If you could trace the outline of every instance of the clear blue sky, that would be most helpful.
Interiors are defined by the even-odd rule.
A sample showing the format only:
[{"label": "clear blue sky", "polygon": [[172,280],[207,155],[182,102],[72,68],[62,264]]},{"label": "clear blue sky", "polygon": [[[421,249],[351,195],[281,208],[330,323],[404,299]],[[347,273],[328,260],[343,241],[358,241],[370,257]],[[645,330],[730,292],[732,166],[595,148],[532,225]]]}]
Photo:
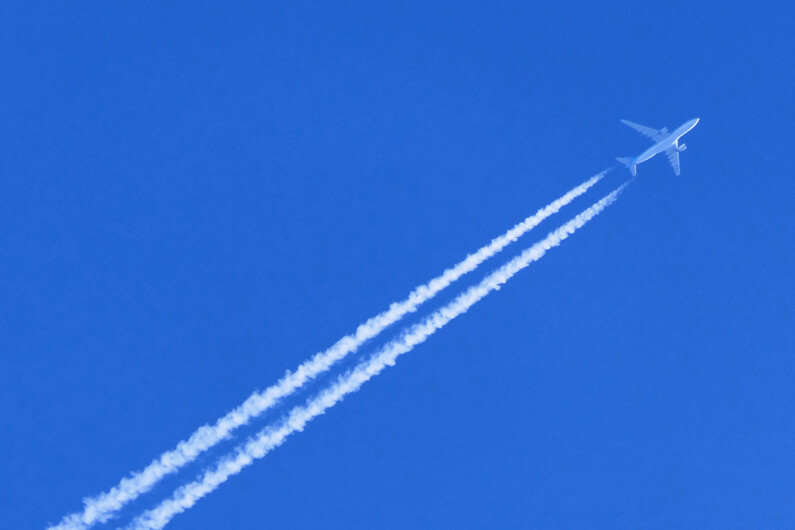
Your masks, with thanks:
[{"label": "clear blue sky", "polygon": [[[795,526],[795,402],[793,152],[793,8],[791,2],[552,2],[402,2],[284,2],[280,9],[267,2],[131,2],[15,2],[0,7],[0,391],[1,415],[0,520],[3,528],[40,528],[81,507],[82,496],[99,493],[335,340],[364,320],[579,182],[648,146],[647,140],[618,122],[621,117],[659,128],[702,118],[687,140],[679,179],[659,156],[639,167],[639,178],[613,207],[557,249],[267,457],[175,520],[170,528],[783,528]],[[486,266],[489,271],[628,177],[617,169],[593,192]],[[123,522],[211,463],[220,450],[124,511]]]}]

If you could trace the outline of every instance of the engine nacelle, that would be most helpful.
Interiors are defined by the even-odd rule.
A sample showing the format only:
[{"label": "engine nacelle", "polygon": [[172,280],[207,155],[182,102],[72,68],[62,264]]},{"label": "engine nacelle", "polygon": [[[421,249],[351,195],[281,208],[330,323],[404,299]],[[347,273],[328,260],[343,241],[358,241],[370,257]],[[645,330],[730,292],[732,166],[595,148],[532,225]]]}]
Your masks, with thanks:
[{"label": "engine nacelle", "polygon": [[687,147],[686,148],[686,144],[680,144],[678,147],[678,151],[681,152],[685,151]]}]

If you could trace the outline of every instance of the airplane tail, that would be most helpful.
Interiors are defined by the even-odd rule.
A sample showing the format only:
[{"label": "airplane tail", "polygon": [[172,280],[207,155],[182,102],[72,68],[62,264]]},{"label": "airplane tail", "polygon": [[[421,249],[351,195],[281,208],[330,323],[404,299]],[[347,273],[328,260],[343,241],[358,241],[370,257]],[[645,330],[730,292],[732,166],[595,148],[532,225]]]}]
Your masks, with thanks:
[{"label": "airplane tail", "polygon": [[636,176],[637,171],[637,167],[635,163],[634,164],[634,159],[628,158],[624,158],[619,157],[616,160],[625,166],[630,172],[633,177]]}]

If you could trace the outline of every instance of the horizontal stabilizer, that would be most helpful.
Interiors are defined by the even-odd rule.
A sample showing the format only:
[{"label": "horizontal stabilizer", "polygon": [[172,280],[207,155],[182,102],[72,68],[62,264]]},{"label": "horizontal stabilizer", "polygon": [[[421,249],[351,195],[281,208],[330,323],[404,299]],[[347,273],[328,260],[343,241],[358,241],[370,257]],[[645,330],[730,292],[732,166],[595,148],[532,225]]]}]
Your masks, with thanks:
[{"label": "horizontal stabilizer", "polygon": [[619,157],[616,160],[625,166],[630,172],[633,177],[636,176],[637,167],[635,163],[634,159],[628,158],[624,158]]}]

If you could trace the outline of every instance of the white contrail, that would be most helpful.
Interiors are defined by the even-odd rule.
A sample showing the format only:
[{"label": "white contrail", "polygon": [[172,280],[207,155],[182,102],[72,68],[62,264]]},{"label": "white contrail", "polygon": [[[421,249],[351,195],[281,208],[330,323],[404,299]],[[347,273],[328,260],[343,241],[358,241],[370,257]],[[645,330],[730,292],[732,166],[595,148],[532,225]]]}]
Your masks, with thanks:
[{"label": "white contrail", "polygon": [[230,435],[232,431],[248,422],[320,374],[326,371],[335,363],[356,350],[359,346],[408,314],[465,274],[472,270],[591,188],[607,173],[608,169],[585,181],[506,232],[440,275],[413,290],[405,300],[391,304],[389,308],[360,325],[353,334],[345,336],[328,349],[317,354],[264,391],[252,393],[243,403],[210,426],[202,426],[186,440],[179,443],[176,448],[162,454],[145,468],[120,481],[117,486],[95,497],[84,499],[84,510],[64,517],[58,525],[52,526],[48,530],[80,530],[108,520],[127,503],[149,490],[165,476],[175,472]]},{"label": "white contrail", "polygon": [[625,183],[568,222],[488,276],[480,283],[468,289],[454,300],[419,323],[411,327],[373,356],[342,376],[333,384],[303,406],[294,407],[278,425],[267,427],[236,450],[232,456],[221,460],[214,469],[206,471],[201,478],[176,490],[172,497],[154,508],[143,513],[131,523],[128,529],[141,530],[161,529],[176,515],[190,508],[201,498],[211,492],[232,476],[283,443],[290,434],[302,430],[308,422],[342,400],[344,396],[359,389],[361,385],[394,363],[398,356],[411,350],[453,319],[462,314],[492,291],[497,289],[518,272],[539,259],[550,249],[556,246],[614,202],[627,183]]}]

